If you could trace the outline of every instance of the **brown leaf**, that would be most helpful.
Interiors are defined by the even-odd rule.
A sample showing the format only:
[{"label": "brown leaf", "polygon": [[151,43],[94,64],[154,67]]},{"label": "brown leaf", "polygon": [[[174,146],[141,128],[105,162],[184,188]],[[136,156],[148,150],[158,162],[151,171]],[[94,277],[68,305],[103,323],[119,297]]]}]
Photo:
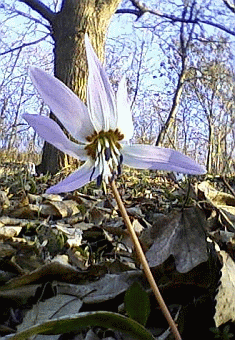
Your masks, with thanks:
[{"label": "brown leaf", "polygon": [[212,185],[205,181],[201,183],[200,183],[198,187],[198,189],[202,191],[204,194],[206,198],[212,206],[219,210],[220,213],[222,217],[223,221],[227,226],[231,226],[234,230],[235,228],[235,197],[229,194],[222,192],[217,191]]},{"label": "brown leaf", "polygon": [[100,209],[96,207],[93,207],[93,208],[89,210],[88,215],[88,219],[89,223],[92,223],[98,226],[98,225],[102,224],[103,220],[105,219],[105,215],[103,211]]},{"label": "brown leaf", "polygon": [[0,213],[5,209],[6,209],[10,206],[10,202],[5,191],[0,190]]},{"label": "brown leaf", "polygon": [[16,252],[16,251],[11,245],[1,242],[0,243],[0,258],[8,257],[13,256]]},{"label": "brown leaf", "polygon": [[78,206],[76,202],[72,200],[66,200],[64,201],[50,201],[43,203],[45,204],[40,205],[40,213],[45,216],[51,215],[56,216],[62,218],[74,215],[75,214],[79,213],[79,211]]},{"label": "brown leaf", "polygon": [[151,268],[159,265],[165,261],[170,255],[173,255],[175,259],[176,269],[183,274],[189,271],[199,264],[206,261],[208,257],[207,254],[207,250],[206,237],[203,228],[206,224],[206,220],[200,209],[195,207],[185,209],[182,211],[174,211],[168,216],[161,220],[160,224],[157,222],[153,225],[151,234],[154,238],[154,242],[150,249],[147,251],[146,256]]},{"label": "brown leaf", "polygon": [[215,299],[216,301],[216,311],[214,316],[214,320],[217,327],[229,321],[235,321],[235,264],[231,257],[224,251],[220,251],[219,254],[221,255],[223,262],[223,266],[221,270],[221,276],[219,289]]}]

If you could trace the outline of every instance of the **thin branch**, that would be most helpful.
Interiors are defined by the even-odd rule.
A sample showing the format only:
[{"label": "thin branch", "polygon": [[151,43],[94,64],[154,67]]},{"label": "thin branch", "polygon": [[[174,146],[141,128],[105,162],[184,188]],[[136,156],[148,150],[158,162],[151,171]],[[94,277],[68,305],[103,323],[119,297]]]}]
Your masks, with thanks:
[{"label": "thin branch", "polygon": [[223,1],[227,8],[233,12],[234,14],[235,12],[235,8],[234,4],[233,6],[227,1],[229,0],[223,0]]},{"label": "thin branch", "polygon": [[139,63],[137,72],[136,85],[134,93],[134,95],[131,105],[131,110],[133,106],[137,96],[139,88],[140,78],[141,69],[143,60],[143,53],[145,41],[143,41],[141,45],[141,50],[139,59]]},{"label": "thin branch", "polygon": [[9,53],[13,52],[17,50],[21,50],[23,48],[31,45],[36,44],[44,40],[45,40],[46,37],[50,36],[49,32],[48,34],[47,34],[43,37],[37,40],[27,43],[25,43],[19,46],[8,50],[4,52],[0,53],[0,56],[5,55]]},{"label": "thin branch", "polygon": [[43,24],[43,22],[38,19],[33,17],[28,14],[18,10],[14,9],[15,10],[11,10],[18,15],[22,16],[30,20],[35,22],[36,23],[44,26],[45,27],[49,30],[50,30],[50,26],[48,25]]},{"label": "thin branch", "polygon": [[38,0],[18,0],[26,4],[32,9],[36,11],[38,13],[51,24],[53,23],[56,15],[57,14],[52,11],[51,11],[49,7],[48,7],[40,1]]},{"label": "thin branch", "polygon": [[21,11],[15,8],[5,4],[2,4],[2,8],[6,11],[13,13],[13,16],[8,17],[7,20],[11,19],[18,15],[22,16],[32,21],[33,21],[38,24],[42,25],[48,29],[50,29],[50,27],[49,25],[45,25],[42,21],[38,19],[33,17],[29,14]]},{"label": "thin branch", "polygon": [[[154,10],[148,7],[144,4],[137,0],[131,0],[132,4],[139,10],[122,9],[122,12],[118,12],[121,13],[125,13],[132,14],[140,16],[144,14],[144,13],[148,13],[153,14],[162,18],[168,19],[169,20],[175,23],[176,22],[186,23],[190,24],[199,24],[197,25],[203,24],[211,26],[219,29],[231,35],[235,36],[235,32],[228,28],[222,25],[221,24],[206,20],[200,19],[193,19],[193,20],[190,18],[188,19],[177,17],[173,15],[162,13],[156,10]],[[227,0],[222,0],[225,1]]]},{"label": "thin branch", "polygon": [[114,13],[119,14],[132,14],[137,16],[138,17],[139,17],[144,14],[141,12],[142,11],[131,9],[119,9]]}]

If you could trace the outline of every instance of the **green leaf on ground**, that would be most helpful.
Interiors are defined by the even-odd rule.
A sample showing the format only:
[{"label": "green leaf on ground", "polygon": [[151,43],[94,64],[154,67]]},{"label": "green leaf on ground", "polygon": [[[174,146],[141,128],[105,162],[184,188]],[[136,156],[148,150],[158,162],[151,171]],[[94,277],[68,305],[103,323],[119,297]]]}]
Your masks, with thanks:
[{"label": "green leaf on ground", "polygon": [[27,338],[36,334],[43,334],[47,335],[56,334],[61,334],[71,332],[78,332],[89,327],[94,327],[96,326],[113,329],[130,335],[134,338],[140,340],[153,340],[155,339],[151,333],[140,324],[133,320],[129,318],[116,313],[102,311],[96,312],[86,312],[75,314],[69,317],[68,316],[55,319],[46,322],[41,324],[36,325],[28,329],[23,331],[16,334],[5,337],[6,339],[17,340],[26,340]]},{"label": "green leaf on ground", "polygon": [[147,293],[138,282],[134,282],[131,286],[126,292],[124,301],[125,305],[125,308],[130,318],[131,318],[144,326],[145,326],[150,313],[150,301]]}]

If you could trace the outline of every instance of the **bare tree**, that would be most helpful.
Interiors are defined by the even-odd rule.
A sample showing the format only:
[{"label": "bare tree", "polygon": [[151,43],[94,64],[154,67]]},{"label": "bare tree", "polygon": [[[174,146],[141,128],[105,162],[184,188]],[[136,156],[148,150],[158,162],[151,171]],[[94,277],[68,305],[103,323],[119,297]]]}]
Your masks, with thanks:
[{"label": "bare tree", "polygon": [[[224,39],[218,39],[217,43],[211,41],[211,45],[207,44],[207,47],[210,51],[210,58],[204,56],[206,50],[201,50],[201,59],[195,66],[194,70],[195,74],[187,85],[187,91],[190,91],[191,95],[191,100],[193,100],[192,94],[195,94],[202,111],[206,119],[208,132],[207,169],[209,173],[218,173],[225,170],[229,161],[230,156],[229,139],[230,139],[234,123],[234,102],[233,93],[234,89],[233,82],[233,72],[229,62],[230,56],[229,49]],[[199,115],[200,110],[196,113]]]},{"label": "bare tree", "polygon": [[[170,111],[166,121],[162,127],[160,132],[157,138],[156,143],[157,146],[162,145],[166,135],[170,141],[170,144],[176,144],[172,141],[173,139],[169,137],[170,130],[173,126],[176,127],[175,120],[176,120],[176,116],[180,102],[184,84],[186,78],[187,62],[187,56],[189,52],[190,45],[194,31],[195,25],[194,23],[189,29],[189,33],[188,31],[186,37],[185,31],[185,27],[184,20],[187,16],[188,12],[190,17],[194,16],[193,15],[194,9],[196,3],[194,0],[191,7],[185,6],[182,12],[182,21],[180,29],[180,42],[179,53],[181,65],[177,84]],[[169,140],[168,143],[169,145]]]}]

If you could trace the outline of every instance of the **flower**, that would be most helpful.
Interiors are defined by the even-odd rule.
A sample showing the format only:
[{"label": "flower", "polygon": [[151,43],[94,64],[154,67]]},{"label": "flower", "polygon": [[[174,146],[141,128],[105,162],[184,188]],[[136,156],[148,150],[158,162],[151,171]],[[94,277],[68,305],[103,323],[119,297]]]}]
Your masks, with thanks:
[{"label": "flower", "polygon": [[81,167],[59,183],[48,189],[46,193],[58,193],[72,191],[81,187],[91,181],[96,179],[99,185],[103,180],[107,182],[120,172],[122,163],[139,169],[148,169],[165,170],[191,174],[205,174],[205,169],[190,158],[175,150],[148,145],[139,144],[129,145],[128,142],[133,134],[133,125],[128,98],[125,77],[120,81],[116,96],[113,91],[107,76],[86,35],[85,42],[89,72],[87,90],[87,106],[67,87],[58,79],[37,68],[31,68],[30,73],[32,81],[43,99],[66,129],[78,143],[69,140],[56,122],[45,116],[24,113],[23,118],[33,127],[40,136],[63,152],[85,162]]}]

